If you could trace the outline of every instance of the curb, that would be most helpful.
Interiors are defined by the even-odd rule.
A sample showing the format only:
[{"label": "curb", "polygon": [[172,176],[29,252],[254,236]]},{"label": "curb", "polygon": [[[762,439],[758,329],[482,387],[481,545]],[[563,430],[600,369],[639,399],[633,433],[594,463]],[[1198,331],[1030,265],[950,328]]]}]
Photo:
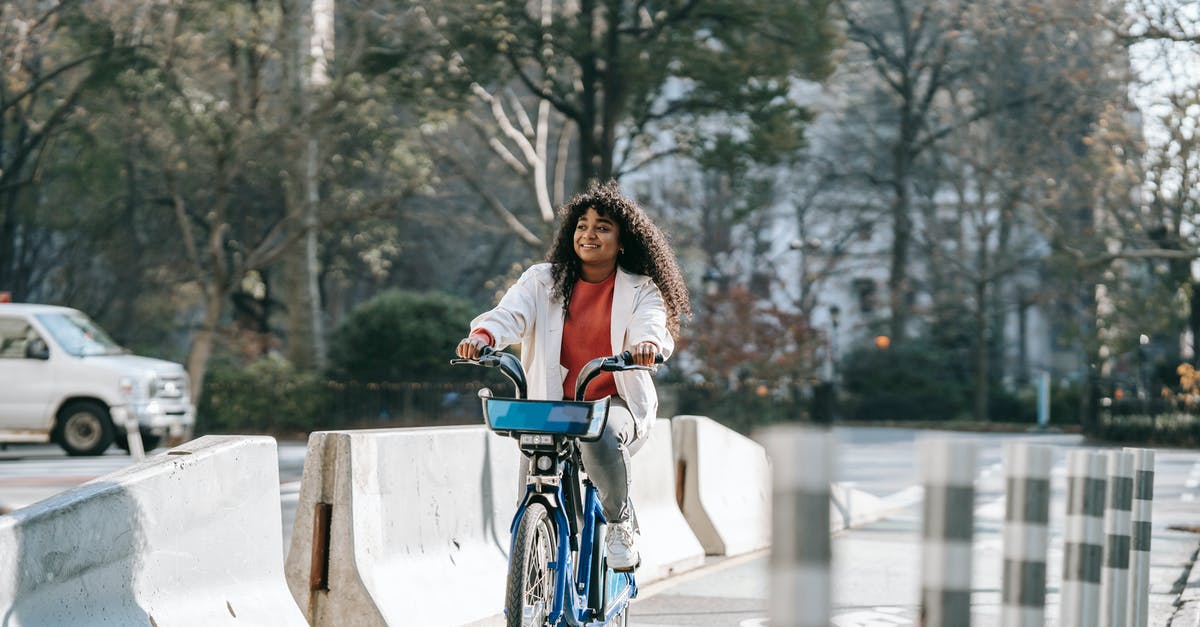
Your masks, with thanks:
[{"label": "curb", "polygon": [[1197,558],[1200,554],[1200,546],[1193,554],[1190,571],[1184,586],[1175,602],[1176,609],[1166,627],[1200,627],[1200,568],[1197,564]]}]

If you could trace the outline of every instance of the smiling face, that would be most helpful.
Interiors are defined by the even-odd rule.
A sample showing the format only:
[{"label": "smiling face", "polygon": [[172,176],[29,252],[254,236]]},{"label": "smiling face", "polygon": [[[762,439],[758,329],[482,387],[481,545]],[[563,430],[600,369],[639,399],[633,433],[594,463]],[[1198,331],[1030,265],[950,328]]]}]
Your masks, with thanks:
[{"label": "smiling face", "polygon": [[578,220],[574,235],[574,251],[586,268],[607,269],[611,272],[615,265],[620,246],[620,227],[613,219],[599,214],[590,207]]}]

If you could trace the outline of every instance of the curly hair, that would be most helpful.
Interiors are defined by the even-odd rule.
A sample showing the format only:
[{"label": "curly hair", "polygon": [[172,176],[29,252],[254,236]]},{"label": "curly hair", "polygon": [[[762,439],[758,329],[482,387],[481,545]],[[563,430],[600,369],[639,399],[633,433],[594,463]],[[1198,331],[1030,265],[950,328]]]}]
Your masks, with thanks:
[{"label": "curly hair", "polygon": [[553,294],[568,305],[574,287],[581,275],[581,262],[574,249],[574,233],[579,219],[589,208],[601,215],[612,219],[618,224],[621,252],[617,259],[617,264],[628,272],[649,276],[660,290],[666,307],[668,329],[673,337],[678,337],[682,318],[691,314],[688,291],[672,250],[666,237],[637,203],[623,195],[614,180],[593,183],[584,193],[575,196],[558,210],[561,223],[545,260],[552,264]]}]

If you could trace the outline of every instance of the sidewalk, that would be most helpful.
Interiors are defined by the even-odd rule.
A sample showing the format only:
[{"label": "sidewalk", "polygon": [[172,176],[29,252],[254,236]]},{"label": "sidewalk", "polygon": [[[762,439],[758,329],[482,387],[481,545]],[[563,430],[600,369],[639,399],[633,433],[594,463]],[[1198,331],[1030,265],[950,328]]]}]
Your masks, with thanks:
[{"label": "sidewalk", "polygon": [[1193,563],[1190,574],[1177,599],[1178,606],[1173,615],[1168,627],[1200,627],[1200,568]]},{"label": "sidewalk", "polygon": [[1150,615],[1149,625],[1167,627],[1200,627],[1200,567],[1193,566],[1200,548],[1200,501],[1196,500],[1196,487],[1191,485],[1200,469],[1194,451],[1171,451],[1159,449],[1156,464],[1159,472],[1164,472],[1169,464],[1187,479],[1183,486],[1173,487],[1156,485],[1156,492],[1154,496],[1149,605]]},{"label": "sidewalk", "polygon": [[[1155,556],[1151,568],[1150,625],[1162,625],[1166,627],[1200,627],[1200,565],[1196,564],[1200,546],[1200,528],[1196,522],[1199,517],[1193,506],[1187,515],[1193,526],[1187,530],[1177,529],[1164,530],[1161,536],[1156,531],[1154,543],[1161,541],[1169,547],[1169,552],[1160,553],[1156,548],[1151,554]],[[1160,555],[1179,559],[1160,559]]]}]

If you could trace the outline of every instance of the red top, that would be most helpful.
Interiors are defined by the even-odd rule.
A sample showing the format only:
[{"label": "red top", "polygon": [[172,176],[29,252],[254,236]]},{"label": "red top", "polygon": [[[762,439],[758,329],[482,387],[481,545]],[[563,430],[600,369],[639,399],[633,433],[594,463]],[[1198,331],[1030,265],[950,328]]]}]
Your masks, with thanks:
[{"label": "red top", "polygon": [[[590,283],[581,279],[576,282],[571,297],[563,330],[560,361],[569,370],[563,384],[563,398],[573,400],[577,376],[584,365],[592,359],[612,355],[610,338],[612,308],[616,271],[600,283]],[[585,399],[592,400],[618,394],[612,373],[605,372],[593,379],[586,392]]]}]

